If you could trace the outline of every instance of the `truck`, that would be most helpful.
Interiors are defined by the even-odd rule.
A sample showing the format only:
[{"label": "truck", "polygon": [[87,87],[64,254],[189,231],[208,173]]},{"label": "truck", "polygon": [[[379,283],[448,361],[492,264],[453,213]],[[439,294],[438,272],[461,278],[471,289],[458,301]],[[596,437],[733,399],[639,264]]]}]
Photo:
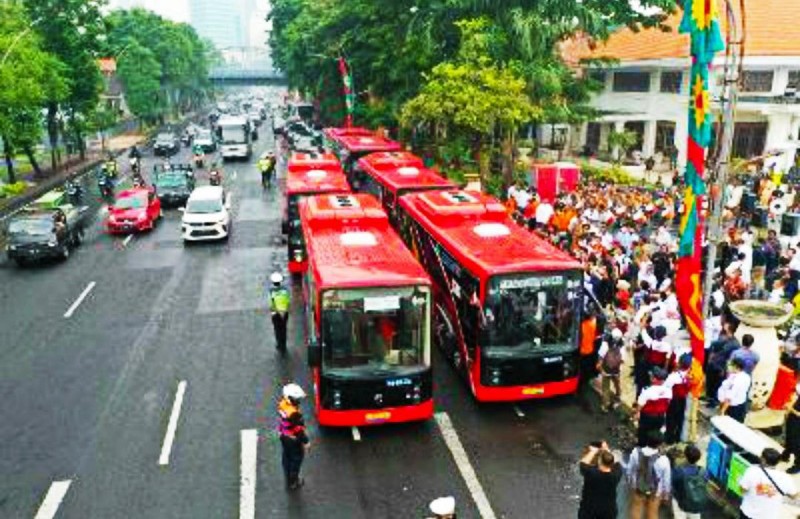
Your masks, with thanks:
[{"label": "truck", "polygon": [[8,224],[6,249],[8,257],[20,266],[24,266],[29,263],[46,259],[68,259],[71,249],[80,245],[84,234],[88,210],[88,206],[75,206],[67,203],[57,206],[34,205],[24,209],[12,216]]}]

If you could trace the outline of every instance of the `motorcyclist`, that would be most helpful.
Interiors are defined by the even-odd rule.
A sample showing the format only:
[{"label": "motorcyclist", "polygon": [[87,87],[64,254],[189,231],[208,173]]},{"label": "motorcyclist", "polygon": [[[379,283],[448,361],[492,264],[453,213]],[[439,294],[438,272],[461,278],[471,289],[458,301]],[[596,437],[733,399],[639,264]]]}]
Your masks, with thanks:
[{"label": "motorcyclist", "polygon": [[113,195],[113,175],[108,171],[106,167],[104,167],[99,171],[98,180],[98,187],[100,192],[103,197],[109,197]]},{"label": "motorcyclist", "polygon": [[198,144],[194,144],[192,148],[195,166],[198,167],[202,167],[205,156],[205,151],[202,146]]},{"label": "motorcyclist", "polygon": [[279,272],[275,272],[269,277],[272,285],[269,291],[270,305],[270,309],[273,326],[278,350],[282,352],[286,351],[288,315],[290,303],[290,296],[288,291],[283,285],[283,277]]},{"label": "motorcyclist", "polygon": [[102,168],[105,173],[112,177],[116,177],[117,173],[117,164],[115,158],[110,152],[107,156],[106,161],[103,163]]},{"label": "motorcyclist", "polygon": [[141,154],[136,145],[134,145],[131,149],[128,156],[131,168],[135,172],[139,172],[140,168]]},{"label": "motorcyclist", "polygon": [[210,170],[209,175],[209,181],[211,185],[218,186],[222,184],[222,175],[218,168],[217,164],[213,163]]}]

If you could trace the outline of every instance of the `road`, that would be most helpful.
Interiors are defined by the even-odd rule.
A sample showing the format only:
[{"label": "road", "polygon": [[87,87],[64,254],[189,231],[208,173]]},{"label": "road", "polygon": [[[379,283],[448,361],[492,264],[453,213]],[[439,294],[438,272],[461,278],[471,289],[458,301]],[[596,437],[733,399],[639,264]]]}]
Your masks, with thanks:
[{"label": "road", "polygon": [[[615,419],[598,413],[596,404],[581,396],[512,405],[478,405],[439,354],[434,354],[437,419],[422,424],[319,431],[309,410],[313,446],[304,466],[305,488],[289,494],[284,488],[273,414],[280,385],[294,379],[310,389],[295,303],[290,321],[290,352],[285,358],[277,353],[262,291],[273,269],[285,270],[286,250],[280,235],[281,191],[263,192],[253,163],[225,164],[226,182],[233,196],[234,224],[229,242],[184,246],[180,240],[178,211],[168,211],[156,230],[126,240],[102,232],[102,204],[93,204],[97,215],[83,245],[66,261],[21,270],[5,260],[0,263],[0,399],[0,517],[129,518],[211,518],[252,517],[275,518],[425,518],[429,501],[444,494],[456,496],[459,517],[538,518],[575,518],[580,484],[576,462],[587,442],[608,436]],[[264,129],[254,154],[273,147],[273,137]],[[144,172],[151,171],[152,158],[146,158]],[[187,150],[174,160],[188,160]]]}]

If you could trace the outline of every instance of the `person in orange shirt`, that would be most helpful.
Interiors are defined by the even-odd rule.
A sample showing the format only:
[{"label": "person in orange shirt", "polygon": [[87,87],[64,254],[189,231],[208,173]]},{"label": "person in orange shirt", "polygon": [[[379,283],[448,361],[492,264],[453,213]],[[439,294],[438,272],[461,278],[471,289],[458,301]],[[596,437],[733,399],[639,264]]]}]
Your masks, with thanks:
[{"label": "person in orange shirt", "polygon": [[592,379],[595,374],[596,359],[595,342],[597,335],[597,317],[592,314],[588,314],[581,323],[580,346],[581,368],[581,381],[584,383]]}]

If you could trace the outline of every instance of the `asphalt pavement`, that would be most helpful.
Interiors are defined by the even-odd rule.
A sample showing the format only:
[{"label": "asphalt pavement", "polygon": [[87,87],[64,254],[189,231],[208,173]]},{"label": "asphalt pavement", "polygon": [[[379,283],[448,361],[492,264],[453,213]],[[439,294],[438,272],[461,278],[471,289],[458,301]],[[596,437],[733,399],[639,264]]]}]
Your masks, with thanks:
[{"label": "asphalt pavement", "polygon": [[[184,246],[180,238],[180,213],[170,209],[154,231],[129,238],[108,236],[103,230],[104,205],[93,201],[94,220],[83,243],[67,261],[20,269],[3,258],[0,272],[0,517],[129,518],[418,518],[427,516],[427,504],[437,496],[454,495],[459,518],[575,518],[581,485],[576,462],[587,442],[608,437],[616,419],[599,413],[593,396],[576,396],[517,404],[479,405],[438,353],[434,353],[437,418],[426,423],[354,429],[317,429],[311,408],[307,410],[312,446],[303,469],[306,485],[291,494],[284,489],[274,408],[281,385],[294,379],[311,391],[299,323],[299,288],[295,286],[289,352],[284,358],[276,350],[264,290],[271,271],[286,268],[286,249],[280,235],[281,188],[263,191],[253,160],[275,142],[264,126],[252,161],[224,164],[225,183],[232,194],[234,219],[230,241]],[[144,173],[152,171],[153,157],[144,158]],[[197,185],[207,184],[207,172],[200,172]],[[190,160],[185,149],[172,162]]]}]

